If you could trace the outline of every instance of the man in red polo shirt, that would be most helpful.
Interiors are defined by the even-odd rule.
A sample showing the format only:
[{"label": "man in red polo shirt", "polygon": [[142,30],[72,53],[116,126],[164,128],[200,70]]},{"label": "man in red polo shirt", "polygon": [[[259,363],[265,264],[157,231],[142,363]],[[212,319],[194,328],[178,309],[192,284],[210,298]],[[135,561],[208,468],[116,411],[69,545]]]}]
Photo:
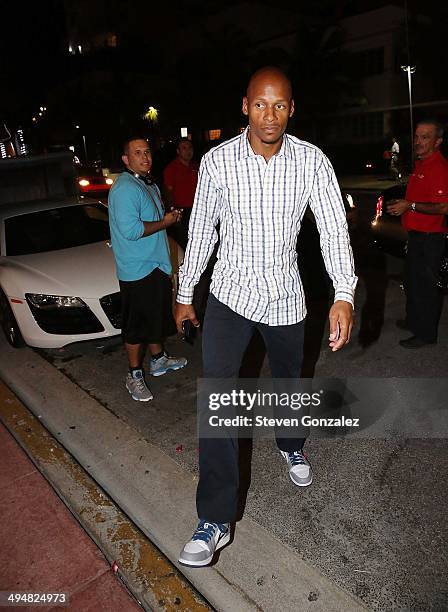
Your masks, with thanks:
[{"label": "man in red polo shirt", "polygon": [[198,177],[198,165],[193,159],[194,150],[191,141],[187,138],[180,138],[177,148],[177,157],[172,162],[168,164],[164,171],[164,179],[165,195],[166,203],[170,206],[182,210],[182,215],[181,222],[172,227],[170,234],[185,251],[188,238],[188,225],[194,199]]},{"label": "man in red polo shirt", "polygon": [[395,215],[402,215],[402,224],[408,233],[406,268],[406,320],[397,322],[399,327],[409,329],[413,334],[410,338],[400,341],[401,347],[417,349],[437,342],[437,330],[442,307],[443,296],[437,286],[437,277],[445,247],[447,229],[446,216],[448,209],[448,162],[442,155],[439,150],[443,137],[443,127],[437,121],[427,120],[419,123],[416,128],[414,142],[414,150],[416,157],[415,167],[408,184],[405,199],[396,201],[388,206],[388,212]]}]

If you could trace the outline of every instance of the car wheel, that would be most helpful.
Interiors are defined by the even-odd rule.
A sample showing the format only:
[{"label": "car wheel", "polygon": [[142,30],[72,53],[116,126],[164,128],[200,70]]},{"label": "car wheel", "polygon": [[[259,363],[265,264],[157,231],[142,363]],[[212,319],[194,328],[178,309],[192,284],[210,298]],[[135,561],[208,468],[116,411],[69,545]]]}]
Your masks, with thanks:
[{"label": "car wheel", "polygon": [[8,343],[15,348],[20,348],[26,346],[14,315],[7,298],[3,291],[0,289],[0,323]]}]

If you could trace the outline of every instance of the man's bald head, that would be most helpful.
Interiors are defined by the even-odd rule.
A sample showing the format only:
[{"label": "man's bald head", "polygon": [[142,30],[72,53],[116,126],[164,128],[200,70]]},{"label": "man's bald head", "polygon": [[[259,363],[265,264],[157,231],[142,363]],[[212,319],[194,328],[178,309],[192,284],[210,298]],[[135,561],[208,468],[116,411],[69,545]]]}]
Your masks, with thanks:
[{"label": "man's bald head", "polygon": [[292,90],[290,81],[282,71],[273,67],[265,67],[254,73],[249,82],[246,95],[243,99],[242,112],[249,117],[249,141],[255,153],[263,155],[267,160],[280,149],[284,133],[289,119],[294,113],[294,102],[292,98]]},{"label": "man's bald head", "polygon": [[284,85],[289,93],[289,99],[292,99],[292,88],[290,80],[283,71],[276,67],[266,66],[256,71],[251,77],[248,84],[246,94],[248,98],[252,97],[253,92],[259,89],[260,85],[263,86],[270,84],[275,85]]}]

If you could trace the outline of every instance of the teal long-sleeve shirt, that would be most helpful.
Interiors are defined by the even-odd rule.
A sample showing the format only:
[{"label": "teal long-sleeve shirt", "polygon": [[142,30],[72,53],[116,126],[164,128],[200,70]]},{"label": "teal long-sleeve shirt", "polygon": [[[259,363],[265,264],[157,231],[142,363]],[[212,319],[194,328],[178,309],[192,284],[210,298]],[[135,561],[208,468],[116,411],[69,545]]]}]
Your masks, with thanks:
[{"label": "teal long-sleeve shirt", "polygon": [[163,219],[164,212],[159,189],[155,184],[147,186],[141,179],[134,177],[131,173],[124,172],[118,178],[110,190],[108,204],[112,247],[116,263],[117,275],[120,280],[127,281],[140,280],[149,274],[157,267],[167,274],[171,274],[172,270],[167,236],[165,230],[161,230],[149,236],[144,237],[144,221],[153,222]]}]

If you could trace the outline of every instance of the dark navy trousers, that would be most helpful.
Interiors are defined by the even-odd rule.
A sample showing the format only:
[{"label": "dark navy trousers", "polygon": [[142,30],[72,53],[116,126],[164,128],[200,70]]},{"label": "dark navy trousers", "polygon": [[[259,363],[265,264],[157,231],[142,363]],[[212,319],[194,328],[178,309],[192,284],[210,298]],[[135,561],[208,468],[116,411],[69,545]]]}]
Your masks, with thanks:
[{"label": "dark navy trousers", "polygon": [[[261,333],[264,341],[273,378],[299,378],[303,356],[304,321],[293,325],[279,326],[271,326],[251,321],[239,315],[210,295],[208,300],[202,336],[203,352],[203,378],[233,378],[237,379],[243,356],[255,329]],[[227,437],[217,438],[199,438],[199,462],[200,476],[197,491],[197,509],[199,518],[214,522],[226,523],[234,521],[237,513],[239,492],[239,464],[238,437],[229,431]],[[279,449],[285,451],[301,450],[305,438],[280,438],[276,435],[276,439]]]}]

